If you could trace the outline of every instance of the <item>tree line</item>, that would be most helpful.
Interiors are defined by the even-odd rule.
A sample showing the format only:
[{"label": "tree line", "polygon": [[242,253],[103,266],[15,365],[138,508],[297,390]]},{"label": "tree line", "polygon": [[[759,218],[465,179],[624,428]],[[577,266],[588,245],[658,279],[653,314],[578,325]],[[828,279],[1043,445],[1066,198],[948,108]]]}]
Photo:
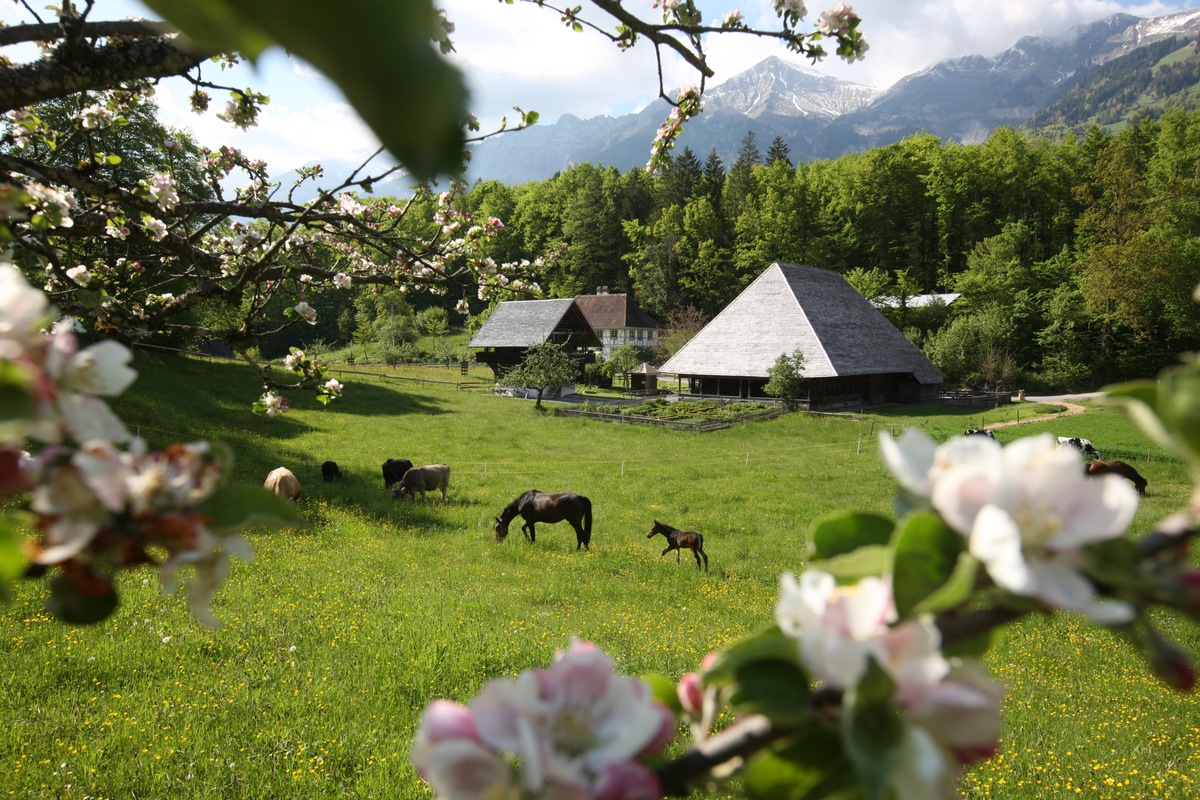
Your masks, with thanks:
[{"label": "tree line", "polygon": [[[463,206],[506,221],[493,256],[509,261],[540,253],[561,252],[540,281],[550,296],[589,294],[600,286],[633,293],[642,307],[663,321],[685,308],[714,316],[774,260],[836,270],[869,298],[896,298],[884,313],[946,373],[947,382],[1082,388],[1152,373],[1200,343],[1200,319],[1191,292],[1200,280],[1200,113],[1172,110],[1112,135],[1094,127],[1087,135],[1053,139],[1004,127],[979,144],[946,143],[927,133],[866,152],[793,165],[782,141],[773,142],[765,156],[751,131],[728,168],[714,151],[703,160],[684,146],[657,175],[587,164],[575,165],[546,180],[515,186],[481,180],[464,193]],[[909,306],[914,294],[961,292],[953,305]]]}]

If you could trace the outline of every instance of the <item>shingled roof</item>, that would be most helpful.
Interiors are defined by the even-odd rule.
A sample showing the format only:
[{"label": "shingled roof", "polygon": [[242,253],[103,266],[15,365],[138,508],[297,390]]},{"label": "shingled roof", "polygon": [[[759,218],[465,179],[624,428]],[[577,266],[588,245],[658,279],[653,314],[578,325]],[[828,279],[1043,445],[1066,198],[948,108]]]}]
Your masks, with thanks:
[{"label": "shingled roof", "polygon": [[768,378],[768,370],[781,354],[804,353],[804,376],[816,378],[911,372],[921,384],[942,384],[943,374],[863,296],[837,272],[776,262],[752,283],[687,344],[659,368],[660,372],[686,376]]},{"label": "shingled roof", "polygon": [[658,322],[640,309],[632,295],[624,293],[613,294],[579,295],[575,300],[594,329],[640,328],[649,329],[660,327]]},{"label": "shingled roof", "polygon": [[574,299],[559,299],[519,301],[505,301],[498,304],[469,343],[468,347],[521,348],[530,347],[551,340],[552,334],[569,332],[580,335],[573,345],[599,348],[602,344]]}]

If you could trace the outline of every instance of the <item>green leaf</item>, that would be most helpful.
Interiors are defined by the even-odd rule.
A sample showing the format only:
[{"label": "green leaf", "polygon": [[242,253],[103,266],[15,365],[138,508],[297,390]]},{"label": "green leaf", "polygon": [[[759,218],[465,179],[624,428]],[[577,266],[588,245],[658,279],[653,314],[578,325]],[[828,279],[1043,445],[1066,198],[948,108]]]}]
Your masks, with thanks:
[{"label": "green leaf", "polygon": [[1164,420],[1170,432],[1176,440],[1175,451],[1179,450],[1180,444],[1186,448],[1185,453],[1193,464],[1200,462],[1200,367],[1191,364],[1162,371],[1160,375],[1158,391],[1158,409],[1160,418]]},{"label": "green leaf", "polygon": [[777,626],[771,626],[759,633],[736,643],[723,653],[703,677],[705,685],[732,685],[734,689],[729,701],[740,710],[761,713],[776,721],[793,723],[801,721],[809,716],[811,692],[809,676],[799,663],[796,642],[784,635]]},{"label": "green leaf", "polygon": [[1140,568],[1143,558],[1141,550],[1134,541],[1122,538],[1090,543],[1084,547],[1085,567],[1090,577],[1111,587],[1143,587],[1154,579],[1142,574]]},{"label": "green leaf", "polygon": [[209,527],[215,534],[228,535],[250,527],[289,528],[299,528],[306,527],[294,504],[261,487],[242,485],[231,485],[219,489],[197,509],[210,519]]},{"label": "green leaf", "polygon": [[891,549],[885,546],[870,545],[860,547],[852,552],[822,561],[814,565],[834,576],[841,585],[855,583],[865,577],[882,575],[887,571],[891,558]]},{"label": "green leaf", "polygon": [[973,556],[965,552],[959,555],[949,579],[939,588],[921,600],[913,610],[913,614],[936,613],[954,608],[964,603],[975,589],[981,563]]},{"label": "green leaf", "polygon": [[898,614],[903,619],[911,617],[920,603],[947,583],[954,572],[959,556],[965,549],[965,538],[946,525],[938,514],[930,512],[919,512],[910,515],[903,520],[896,534],[893,546],[893,593]]},{"label": "green leaf", "polygon": [[1172,452],[1178,452],[1178,446],[1163,419],[1159,417],[1158,409],[1159,401],[1157,382],[1146,380],[1105,387],[1105,401],[1122,409],[1138,427],[1160,445]]},{"label": "green leaf", "polygon": [[741,712],[759,713],[777,722],[785,724],[795,724],[811,718],[811,693],[809,687],[809,675],[793,660],[765,659],[744,663],[735,672],[735,688],[730,697],[730,704]]},{"label": "green leaf", "polygon": [[678,696],[675,683],[665,676],[657,673],[651,673],[640,677],[649,686],[652,698],[668,708],[678,715],[682,710],[682,706]]},{"label": "green leaf", "polygon": [[105,161],[110,165],[117,165],[121,163],[122,159],[121,155],[111,154],[105,157]]},{"label": "green leaf", "polygon": [[349,0],[339,3],[280,0],[151,0],[150,6],[190,36],[223,50],[236,49],[253,59],[268,45],[275,42],[308,62],[336,84],[356,111],[390,152],[419,181],[458,171],[462,164],[467,92],[461,73],[438,53],[431,40],[437,18],[431,0]]},{"label": "green leaf", "polygon": [[752,760],[744,771],[744,784],[747,795],[754,800],[854,800],[864,796],[861,787],[857,782],[839,737],[835,731],[814,726],[799,733],[782,747],[767,752]]},{"label": "green leaf", "polygon": [[813,559],[825,559],[851,552],[860,547],[871,545],[886,545],[890,541],[894,524],[891,520],[875,514],[849,512],[827,517],[815,523],[810,536]]},{"label": "green leaf", "polygon": [[778,626],[772,625],[759,632],[736,642],[721,654],[713,665],[703,673],[704,685],[726,685],[734,682],[737,670],[746,664],[762,660],[789,660],[798,663],[797,643],[782,633]]},{"label": "green leaf", "polygon": [[0,359],[0,420],[28,419],[33,416],[35,409],[35,402],[29,377],[15,362]]},{"label": "green leaf", "polygon": [[73,584],[61,576],[57,576],[50,581],[50,594],[46,602],[46,608],[52,615],[65,622],[76,625],[90,625],[102,621],[112,614],[119,602],[115,589],[110,587],[109,592],[98,595],[80,593]]},{"label": "green leaf", "polygon": [[890,796],[890,778],[899,761],[899,755],[904,733],[904,724],[897,709],[891,701],[895,683],[873,658],[869,658],[867,671],[854,692],[853,705],[843,710],[843,723],[848,756],[865,787],[868,800],[887,800]]}]

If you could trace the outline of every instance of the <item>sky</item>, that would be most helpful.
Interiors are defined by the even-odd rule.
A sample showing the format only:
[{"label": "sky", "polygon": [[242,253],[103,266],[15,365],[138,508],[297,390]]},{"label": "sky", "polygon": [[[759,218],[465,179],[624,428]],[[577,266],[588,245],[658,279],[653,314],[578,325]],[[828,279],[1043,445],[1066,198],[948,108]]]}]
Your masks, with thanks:
[{"label": "sky", "polygon": [[[507,114],[511,122],[517,118],[512,106],[538,111],[545,125],[567,113],[586,119],[599,115],[615,116],[639,110],[658,96],[659,85],[654,50],[645,43],[623,53],[596,32],[574,33],[561,24],[556,13],[525,3],[509,4],[495,0],[441,0],[441,5],[455,26],[453,60],[464,70],[471,93],[471,107],[488,130]],[[1150,17],[1200,6],[1196,0],[851,0],[870,48],[864,59],[849,65],[833,54],[815,65],[773,44],[750,36],[723,34],[706,42],[709,63],[717,75],[708,82],[709,89],[773,54],[833,77],[882,88],[945,59],[974,54],[993,56],[1027,35],[1061,36],[1073,26],[1121,12]],[[267,162],[273,174],[332,157],[344,160],[367,157],[378,145],[335,88],[310,67],[276,48],[239,74],[214,76],[267,93],[272,97],[256,129],[240,134],[210,115],[198,116],[186,109],[190,87],[179,80],[162,83],[157,98],[165,123],[190,130],[208,147],[229,144]],[[740,10],[749,26],[769,27],[775,17],[769,0],[699,0],[706,19],[720,20],[729,10]],[[97,0],[92,19],[152,15],[135,0]],[[698,81],[698,75],[679,60],[664,59],[664,84],[669,92]],[[808,24],[837,0],[808,0]],[[627,10],[645,9],[644,17],[653,18],[652,0],[624,0]],[[0,21],[16,22],[14,3],[0,5]],[[214,106],[220,108],[226,98],[214,96]]]}]

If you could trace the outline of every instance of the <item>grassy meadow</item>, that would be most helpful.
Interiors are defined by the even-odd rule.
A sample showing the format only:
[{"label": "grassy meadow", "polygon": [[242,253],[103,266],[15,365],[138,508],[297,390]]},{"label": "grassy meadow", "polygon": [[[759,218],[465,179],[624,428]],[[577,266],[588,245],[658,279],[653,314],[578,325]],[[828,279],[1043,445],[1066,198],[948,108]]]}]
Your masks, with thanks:
[{"label": "grassy meadow", "polygon": [[[856,417],[796,414],[704,435],[551,416],[525,401],[355,375],[342,398],[324,409],[308,397],[292,396],[292,414],[269,420],[248,412],[261,387],[246,368],[140,352],[140,380],[115,405],[119,414],[156,448],[177,440],[220,439],[235,453],[232,480],[258,484],[272,467],[288,465],[305,487],[299,506],[309,526],[300,530],[251,532],[256,561],[235,564],[213,607],[224,626],[208,631],[193,621],[181,596],[164,596],[153,573],[143,570],[122,577],[120,607],[109,620],[87,629],[54,623],[42,610],[44,584],[22,583],[12,606],[0,607],[0,719],[0,798],[424,798],[430,794],[408,765],[407,751],[424,705],[436,696],[468,701],[488,680],[546,664],[574,636],[594,641],[614,657],[622,671],[680,677],[705,655],[771,621],[780,573],[805,567],[806,533],[814,520],[845,507],[887,513],[893,486],[876,453],[878,431],[918,425],[940,439],[979,424],[979,410],[914,407]],[[1195,797],[1200,787],[1200,711],[1194,697],[1169,693],[1108,633],[1064,617],[1019,624],[990,657],[990,666],[1011,688],[1001,753],[969,772],[962,786],[966,797]],[[1137,535],[1183,504],[1191,491],[1187,473],[1112,410],[1097,407],[1080,416],[997,429],[1001,442],[1040,431],[1091,438],[1103,454],[1136,462],[1151,487],[1133,526]],[[503,544],[492,541],[492,520],[518,493],[533,488],[588,494],[596,510],[591,551],[578,551],[568,525],[539,526],[536,544],[524,542],[517,525]],[[379,465],[388,457],[452,466],[449,501],[393,501],[384,488]],[[666,543],[645,538],[653,519],[704,533],[711,571],[659,555]],[[1200,649],[1196,628],[1166,619],[1167,628],[1195,655]],[[345,480],[322,484],[320,463],[338,461]],[[987,411],[990,423],[1016,410]]]}]

